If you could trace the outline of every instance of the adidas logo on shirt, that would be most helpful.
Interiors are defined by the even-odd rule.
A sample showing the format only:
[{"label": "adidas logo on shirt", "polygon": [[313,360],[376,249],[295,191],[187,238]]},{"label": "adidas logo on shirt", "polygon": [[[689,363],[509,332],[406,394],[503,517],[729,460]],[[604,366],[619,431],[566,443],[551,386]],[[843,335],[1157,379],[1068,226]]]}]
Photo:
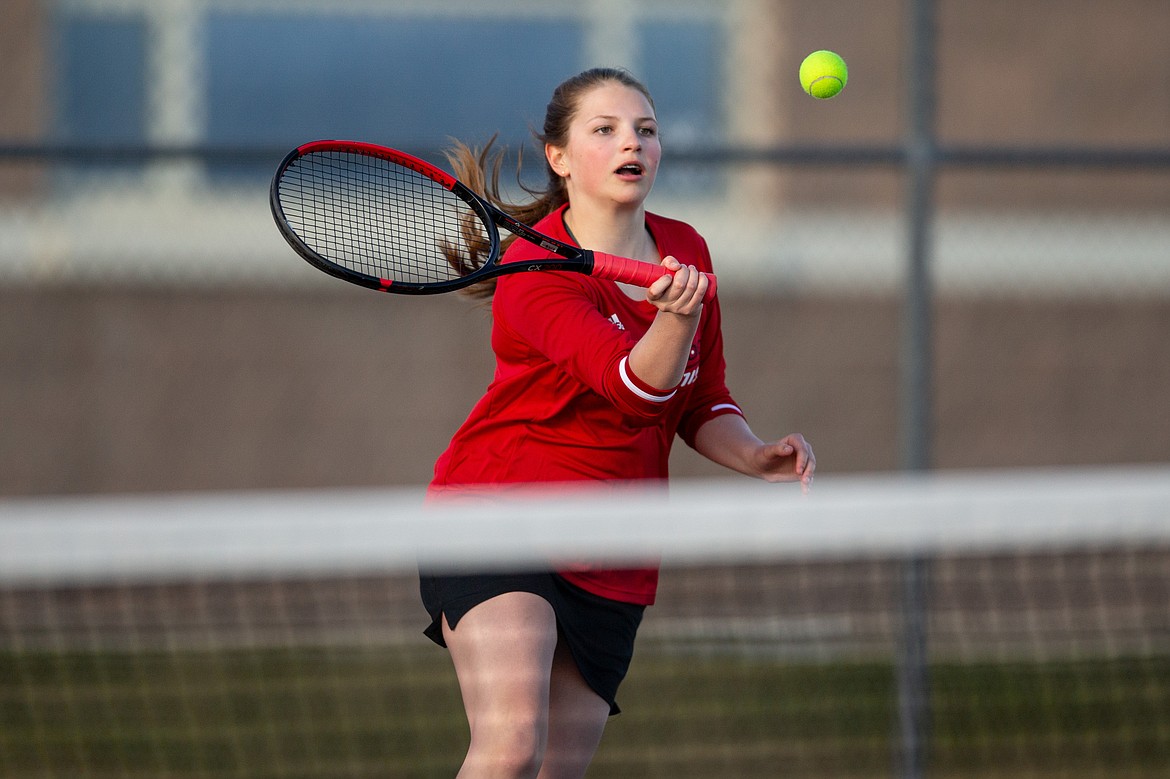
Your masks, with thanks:
[{"label": "adidas logo on shirt", "polygon": [[620,320],[617,314],[615,313],[609,317],[609,321],[615,324],[616,327],[620,330],[625,330],[624,324]]}]

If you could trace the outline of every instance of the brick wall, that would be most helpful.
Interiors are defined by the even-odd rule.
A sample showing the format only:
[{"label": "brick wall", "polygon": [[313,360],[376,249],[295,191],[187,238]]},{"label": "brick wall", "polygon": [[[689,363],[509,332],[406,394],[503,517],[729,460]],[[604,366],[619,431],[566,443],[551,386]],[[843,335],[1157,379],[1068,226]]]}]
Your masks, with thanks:
[{"label": "brick wall", "polygon": [[[345,288],[330,293],[68,288],[0,289],[0,410],[0,494],[417,484],[427,480],[434,459],[488,382],[492,371],[487,313],[454,296],[410,299]],[[944,468],[1170,461],[1170,302],[1070,303],[942,301],[937,308],[935,464]],[[814,444],[823,473],[897,468],[899,311],[894,302],[877,299],[756,299],[741,296],[724,299],[729,382],[757,431],[766,435],[801,430]],[[679,445],[674,462],[675,476],[716,476],[724,473]]]}]

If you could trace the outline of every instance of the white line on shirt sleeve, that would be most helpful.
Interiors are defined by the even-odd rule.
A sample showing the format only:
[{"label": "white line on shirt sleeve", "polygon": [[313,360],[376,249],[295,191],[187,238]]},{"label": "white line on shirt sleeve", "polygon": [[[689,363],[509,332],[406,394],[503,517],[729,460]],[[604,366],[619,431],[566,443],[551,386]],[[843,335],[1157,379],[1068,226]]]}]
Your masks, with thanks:
[{"label": "white line on shirt sleeve", "polygon": [[710,411],[712,412],[724,410],[732,410],[742,415],[742,410],[736,405],[729,403],[722,403],[711,407]]},{"label": "white line on shirt sleeve", "polygon": [[664,395],[660,394],[654,394],[647,392],[635,384],[628,370],[628,357],[623,357],[619,365],[619,372],[624,383],[634,394],[643,399],[652,402],[660,403],[668,401],[676,394],[677,390],[673,390]]}]

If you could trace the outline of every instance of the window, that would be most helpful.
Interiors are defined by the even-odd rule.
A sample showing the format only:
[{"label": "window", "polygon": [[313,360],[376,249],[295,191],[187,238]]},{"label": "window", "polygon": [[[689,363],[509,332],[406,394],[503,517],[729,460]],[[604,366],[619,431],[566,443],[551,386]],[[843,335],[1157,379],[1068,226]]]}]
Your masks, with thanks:
[{"label": "window", "polygon": [[64,19],[57,29],[57,68],[55,134],[58,141],[109,144],[138,144],[145,141],[147,128],[146,107],[146,31],[144,19],[134,16],[71,16]]},{"label": "window", "polygon": [[576,70],[583,39],[579,23],[561,20],[474,19],[212,13],[207,22],[207,142],[215,144],[298,143],[317,138],[358,139],[411,150],[429,150],[447,145],[449,137],[482,144],[496,132],[510,145],[528,143],[528,125],[539,125],[547,96],[564,75]]}]

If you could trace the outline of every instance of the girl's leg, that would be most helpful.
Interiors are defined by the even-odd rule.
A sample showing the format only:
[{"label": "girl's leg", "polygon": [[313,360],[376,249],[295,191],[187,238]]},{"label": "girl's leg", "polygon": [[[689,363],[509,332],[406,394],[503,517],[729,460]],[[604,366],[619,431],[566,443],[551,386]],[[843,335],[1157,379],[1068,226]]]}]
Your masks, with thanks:
[{"label": "girl's leg", "polygon": [[536,777],[541,768],[549,735],[550,690],[557,639],[556,619],[550,603],[533,593],[513,592],[498,596],[476,606],[460,620],[457,630],[451,631],[444,620],[443,632],[456,671],[471,732],[470,746],[458,778]]},{"label": "girl's leg", "polygon": [[540,779],[579,779],[583,776],[599,744],[610,713],[609,704],[588,686],[582,677],[568,647],[562,642],[557,647],[554,655],[550,695],[548,737],[542,768],[539,774]]}]

